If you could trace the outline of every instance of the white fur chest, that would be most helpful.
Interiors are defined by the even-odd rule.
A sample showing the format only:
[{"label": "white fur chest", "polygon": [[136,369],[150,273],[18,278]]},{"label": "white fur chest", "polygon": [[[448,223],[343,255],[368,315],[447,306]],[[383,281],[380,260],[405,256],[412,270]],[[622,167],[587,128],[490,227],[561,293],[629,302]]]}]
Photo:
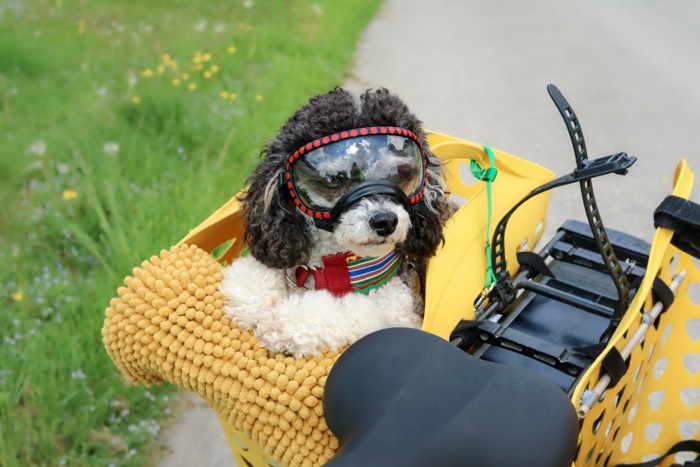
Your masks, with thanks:
[{"label": "white fur chest", "polygon": [[273,351],[289,354],[298,357],[315,355],[329,349],[339,349],[352,343],[371,332],[390,327],[421,327],[421,317],[414,312],[416,300],[412,290],[396,276],[381,287],[366,294],[350,293],[339,298],[324,290],[309,290],[291,287],[285,279],[283,271],[269,268],[252,257],[245,257],[235,261],[224,270],[221,291],[225,298],[225,311],[241,328],[252,331],[263,346]]}]

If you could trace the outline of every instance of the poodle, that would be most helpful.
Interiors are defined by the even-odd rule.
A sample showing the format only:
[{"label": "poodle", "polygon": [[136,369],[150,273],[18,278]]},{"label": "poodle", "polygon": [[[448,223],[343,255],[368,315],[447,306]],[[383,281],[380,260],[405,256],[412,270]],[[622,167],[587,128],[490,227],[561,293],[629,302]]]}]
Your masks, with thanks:
[{"label": "poodle", "polygon": [[225,268],[220,292],[225,296],[225,311],[241,328],[252,331],[262,346],[272,351],[299,357],[319,355],[323,351],[341,349],[373,331],[390,327],[421,327],[423,312],[423,280],[426,259],[433,255],[444,239],[442,231],[448,210],[441,165],[429,150],[421,124],[402,101],[386,89],[368,90],[361,95],[359,104],[346,90],[339,88],[312,98],[288,120],[274,140],[261,152],[262,159],[246,182],[248,186],[240,198],[246,223],[245,236],[250,255],[239,258]]}]

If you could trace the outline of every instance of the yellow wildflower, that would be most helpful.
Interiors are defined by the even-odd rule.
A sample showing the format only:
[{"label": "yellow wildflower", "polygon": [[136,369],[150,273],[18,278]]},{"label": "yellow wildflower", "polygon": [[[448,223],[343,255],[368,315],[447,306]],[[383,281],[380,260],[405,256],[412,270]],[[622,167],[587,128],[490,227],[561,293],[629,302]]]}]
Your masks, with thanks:
[{"label": "yellow wildflower", "polygon": [[167,64],[171,61],[171,56],[167,53],[162,56],[162,61]]},{"label": "yellow wildflower", "polygon": [[86,22],[84,19],[80,19],[78,22],[78,32],[79,34],[83,34],[85,32],[86,28]]},{"label": "yellow wildflower", "polygon": [[74,190],[64,190],[63,193],[63,198],[66,200],[72,200],[77,198],[78,196],[78,192]]},{"label": "yellow wildflower", "polygon": [[206,62],[211,60],[212,56],[211,53],[206,53],[202,55],[202,60]]},{"label": "yellow wildflower", "polygon": [[180,79],[175,78],[175,79],[172,80],[172,85],[177,86],[179,86],[181,83]]},{"label": "yellow wildflower", "polygon": [[135,104],[139,104],[141,102],[141,98],[138,96],[132,96],[131,101]]},{"label": "yellow wildflower", "polygon": [[191,91],[193,91],[197,89],[197,84],[192,82],[188,84],[188,89]]},{"label": "yellow wildflower", "polygon": [[237,94],[232,92],[232,93],[229,94],[229,99],[233,101],[237,100],[238,96]]},{"label": "yellow wildflower", "polygon": [[212,73],[218,73],[220,70],[219,66],[215,65],[212,65],[210,69]]},{"label": "yellow wildflower", "polygon": [[211,78],[212,74],[212,72],[210,71],[205,71],[203,74],[204,78],[206,79]]},{"label": "yellow wildflower", "polygon": [[237,49],[235,46],[229,46],[227,50],[229,54],[233,54],[236,53]]},{"label": "yellow wildflower", "polygon": [[263,100],[263,96],[261,94],[257,94],[255,95],[255,99],[257,102],[261,102]]},{"label": "yellow wildflower", "polygon": [[165,70],[165,66],[161,64],[161,65],[158,66],[157,69],[158,74],[163,74]]},{"label": "yellow wildflower", "polygon": [[22,292],[20,291],[19,291],[13,294],[13,300],[18,302],[23,300],[24,297]]},{"label": "yellow wildflower", "polygon": [[168,66],[170,66],[174,71],[178,71],[179,70],[179,66],[177,61],[174,60],[170,62],[169,61]]},{"label": "yellow wildflower", "polygon": [[182,73],[181,75],[181,79],[184,80],[188,80],[189,78],[189,74],[187,73]]},{"label": "yellow wildflower", "polygon": [[193,63],[197,64],[201,63],[202,59],[203,58],[199,55],[196,55],[193,59]]},{"label": "yellow wildflower", "polygon": [[223,99],[227,99],[229,97],[229,93],[227,91],[223,91],[220,93],[220,97]]},{"label": "yellow wildflower", "polygon": [[141,74],[142,77],[149,77],[153,76],[153,71],[150,69],[146,69],[142,71]]}]

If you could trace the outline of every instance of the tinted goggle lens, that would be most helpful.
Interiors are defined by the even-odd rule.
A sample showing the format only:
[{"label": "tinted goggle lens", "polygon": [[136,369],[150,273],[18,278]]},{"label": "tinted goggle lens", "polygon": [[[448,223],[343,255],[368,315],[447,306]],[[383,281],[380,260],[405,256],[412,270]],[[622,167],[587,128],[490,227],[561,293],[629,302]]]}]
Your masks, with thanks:
[{"label": "tinted goggle lens", "polygon": [[324,144],[307,151],[291,165],[291,179],[296,195],[301,203],[308,208],[324,211],[331,210],[340,197],[351,188],[364,182],[379,181],[388,181],[400,188],[410,200],[419,195],[423,187],[425,167],[423,153],[418,143],[410,137],[391,134],[367,134]]}]

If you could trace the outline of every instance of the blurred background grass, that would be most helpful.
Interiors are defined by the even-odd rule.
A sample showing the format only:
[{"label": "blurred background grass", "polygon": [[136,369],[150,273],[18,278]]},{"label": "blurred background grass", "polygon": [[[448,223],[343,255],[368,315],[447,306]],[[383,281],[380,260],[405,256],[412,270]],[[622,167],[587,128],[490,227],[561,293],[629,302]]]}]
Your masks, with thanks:
[{"label": "blurred background grass", "polygon": [[158,453],[156,437],[169,411],[171,387],[132,387],[123,382],[103,349],[100,331],[106,305],[124,276],[143,259],[174,243],[239,190],[263,147],[293,110],[310,98],[344,81],[359,34],[377,11],[379,0],[326,0],[132,1],[0,0],[0,286],[0,465],[142,465],[155,463]]}]

